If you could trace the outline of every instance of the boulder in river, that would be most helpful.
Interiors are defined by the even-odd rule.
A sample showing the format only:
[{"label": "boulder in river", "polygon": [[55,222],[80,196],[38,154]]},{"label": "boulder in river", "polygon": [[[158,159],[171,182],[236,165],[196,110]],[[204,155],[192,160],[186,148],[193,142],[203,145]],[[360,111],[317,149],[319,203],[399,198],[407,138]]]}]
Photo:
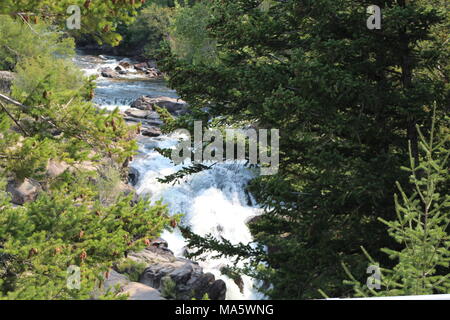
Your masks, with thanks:
[{"label": "boulder in river", "polygon": [[188,113],[188,105],[184,100],[169,97],[161,96],[156,97],[146,96],[142,96],[133,102],[131,106],[138,109],[145,110],[154,110],[155,105],[159,107],[164,108],[169,112],[174,115],[178,116],[184,114]]},{"label": "boulder in river", "polygon": [[128,258],[138,263],[143,263],[148,265],[138,279],[140,283],[158,290],[162,293],[167,294],[168,287],[168,283],[170,283],[171,298],[181,300],[190,300],[193,298],[201,299],[205,294],[209,295],[210,299],[217,300],[225,300],[226,286],[222,280],[216,280],[213,274],[207,273],[203,273],[203,269],[196,263],[187,259],[175,257],[167,248],[162,247],[151,246],[138,253],[129,253]]},{"label": "boulder in river", "polygon": [[158,137],[162,134],[161,129],[155,126],[152,126],[144,128],[141,130],[141,134],[144,136],[151,137]]},{"label": "boulder in river", "polygon": [[119,66],[120,66],[126,69],[132,67],[132,65],[129,61],[125,60],[123,60],[119,62]]},{"label": "boulder in river", "polygon": [[110,67],[106,67],[104,68],[100,68],[99,71],[103,77],[108,78],[117,78],[119,75],[119,73],[111,68]]},{"label": "boulder in river", "polygon": [[154,118],[147,119],[131,117],[125,116],[124,119],[127,123],[132,124],[140,123],[141,125],[141,129],[157,126],[157,127],[163,125],[164,123],[162,120]]},{"label": "boulder in river", "polygon": [[128,178],[129,183],[133,186],[136,186],[139,181],[140,175],[139,171],[135,168],[131,167],[129,167],[129,171]]},{"label": "boulder in river", "polygon": [[226,283],[222,280],[218,280],[214,281],[208,289],[207,292],[208,295],[211,300],[225,300],[227,287],[226,289]]},{"label": "boulder in river", "polygon": [[125,68],[121,67],[123,66],[118,65],[114,70],[116,71],[121,75],[127,74],[128,73]]},{"label": "boulder in river", "polygon": [[145,71],[146,75],[150,77],[151,78],[157,78],[162,76],[162,73],[157,69],[153,68],[150,68]]},{"label": "boulder in river", "polygon": [[150,110],[143,110],[134,108],[130,108],[125,111],[125,115],[130,116],[128,117],[140,118],[145,119],[155,114]]},{"label": "boulder in river", "polygon": [[148,66],[149,65],[145,62],[141,62],[143,63],[134,64],[134,68],[139,71],[144,72],[147,70]]},{"label": "boulder in river", "polygon": [[153,110],[153,104],[151,98],[147,96],[141,96],[132,103],[131,106],[133,108],[143,110]]},{"label": "boulder in river", "polygon": [[162,76],[162,75],[161,71],[157,68],[155,63],[151,62],[149,63],[145,62],[141,62],[141,63],[134,64],[134,69],[140,72],[141,72],[145,73],[148,77],[153,78],[158,78]]}]

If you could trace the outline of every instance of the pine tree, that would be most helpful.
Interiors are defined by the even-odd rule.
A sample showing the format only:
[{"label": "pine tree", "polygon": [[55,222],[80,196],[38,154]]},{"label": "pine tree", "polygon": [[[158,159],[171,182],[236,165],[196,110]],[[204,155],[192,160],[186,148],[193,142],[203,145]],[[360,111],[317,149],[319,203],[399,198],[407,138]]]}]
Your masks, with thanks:
[{"label": "pine tree", "polygon": [[[413,193],[409,195],[398,183],[399,194],[395,194],[395,208],[398,219],[391,221],[380,219],[388,228],[389,235],[402,246],[402,250],[386,249],[381,250],[398,263],[391,269],[385,268],[381,270],[381,290],[370,290],[361,284],[347,271],[353,281],[346,281],[354,286],[355,291],[358,296],[374,295],[379,296],[420,295],[427,294],[448,293],[450,286],[450,236],[449,232],[450,216],[450,195],[443,185],[448,179],[448,175],[450,151],[450,134],[447,127],[435,130],[435,123],[434,119],[428,139],[424,136],[419,128],[417,128],[420,139],[421,161],[418,165],[410,149],[410,168],[404,168],[410,175],[410,183],[414,186]],[[380,265],[371,258],[372,265]]]},{"label": "pine tree", "polygon": [[[321,288],[333,296],[347,295],[348,289],[341,284],[345,275],[339,263],[344,260],[359,277],[365,275],[365,258],[358,247],[363,246],[370,252],[376,252],[381,247],[396,247],[377,219],[391,220],[396,207],[391,195],[395,193],[395,180],[406,186],[409,177],[400,168],[408,163],[408,140],[416,161],[418,156],[418,137],[415,128],[417,124],[426,128],[431,117],[430,107],[436,100],[438,120],[448,111],[450,94],[448,33],[450,17],[443,1],[405,1],[301,0],[271,1],[270,6],[258,0],[211,1],[211,20],[205,31],[216,43],[217,62],[213,64],[199,61],[195,64],[172,53],[168,45],[164,51],[162,66],[170,78],[170,83],[191,106],[194,115],[220,119],[225,123],[235,124],[244,122],[263,128],[276,128],[280,130],[280,170],[277,175],[257,178],[252,182],[250,189],[267,213],[251,227],[255,240],[269,247],[267,254],[248,253],[255,261],[252,274],[273,285],[262,289],[271,297],[292,299],[320,297],[316,289]],[[374,4],[381,7],[383,17],[381,30],[368,30],[367,25],[367,7]],[[192,245],[201,244],[204,250],[219,248],[218,244],[193,238]],[[378,253],[376,259],[388,266],[393,262]]]},{"label": "pine tree", "polygon": [[[128,252],[142,249],[165,229],[170,229],[180,220],[178,216],[170,217],[166,206],[159,202],[152,204],[143,200],[136,200],[134,192],[123,190],[116,191],[116,185],[126,174],[123,167],[136,152],[135,133],[137,127],[127,126],[117,109],[110,113],[96,109],[91,100],[95,84],[92,79],[86,79],[70,60],[74,53],[72,40],[66,41],[48,24],[35,24],[31,30],[23,21],[0,15],[0,54],[9,69],[16,71],[11,96],[0,95],[0,299],[69,299],[118,298],[115,292],[106,293],[99,290],[111,267],[126,257]],[[20,182],[25,179],[31,179],[39,184],[41,190],[34,201],[19,205],[12,204],[6,185],[12,182]],[[68,167],[63,173],[55,177],[49,176],[46,169],[50,160],[65,163]],[[72,288],[68,283],[70,266],[80,267],[80,289]]]},{"label": "pine tree", "polygon": [[[75,37],[84,34],[90,34],[98,41],[116,45],[120,42],[121,37],[116,31],[119,24],[123,23],[128,24],[132,22],[138,10],[146,0],[138,1],[133,0],[121,1],[116,0],[110,1],[74,0],[61,0],[57,1],[49,0],[27,0],[23,1],[9,0],[3,0],[0,9],[0,14],[8,15],[12,15],[16,20],[23,21],[32,29],[34,24],[38,23],[43,20],[64,29]],[[69,7],[74,5],[79,6],[81,13],[81,30],[67,30],[66,26],[66,22],[70,15],[67,11]]]}]

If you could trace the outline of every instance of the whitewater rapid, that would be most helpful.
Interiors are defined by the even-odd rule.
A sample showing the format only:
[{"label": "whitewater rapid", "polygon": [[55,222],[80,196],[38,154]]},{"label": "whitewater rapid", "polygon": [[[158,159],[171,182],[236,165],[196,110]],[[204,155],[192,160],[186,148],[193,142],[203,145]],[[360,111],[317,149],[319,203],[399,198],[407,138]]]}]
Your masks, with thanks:
[{"label": "whitewater rapid", "polygon": [[[186,177],[176,184],[161,184],[157,179],[176,172],[190,163],[175,165],[167,158],[158,153],[154,148],[174,148],[180,138],[174,134],[161,136],[156,138],[142,137],[138,139],[139,154],[130,165],[139,172],[139,180],[136,189],[140,196],[147,197],[153,202],[160,200],[167,204],[170,214],[183,214],[182,224],[190,226],[193,232],[199,235],[213,234],[218,240],[222,237],[234,244],[241,243],[249,243],[253,240],[246,223],[252,217],[261,214],[261,210],[252,197],[245,189],[248,182],[255,176],[255,172],[238,163],[229,163],[217,164],[211,169]],[[130,74],[129,78],[124,80],[114,80],[98,77],[94,101],[99,107],[111,110],[118,108],[123,111],[129,108],[131,103],[140,96],[144,95],[177,97],[176,92],[166,87],[163,81],[137,79],[135,74]],[[210,272],[227,283],[227,300],[246,299],[260,299],[264,297],[253,288],[254,280],[246,276],[241,276],[244,284],[242,292],[234,281],[221,273],[220,268],[232,264],[226,258],[216,259],[206,256],[206,260],[198,262],[205,272]],[[87,75],[98,74],[98,68],[108,66],[114,68],[121,59],[116,57],[108,57],[101,59],[94,56],[78,55],[75,61]],[[165,231],[161,237],[168,242],[169,248],[177,256],[183,256],[186,249],[186,242],[178,229],[173,232]]]}]

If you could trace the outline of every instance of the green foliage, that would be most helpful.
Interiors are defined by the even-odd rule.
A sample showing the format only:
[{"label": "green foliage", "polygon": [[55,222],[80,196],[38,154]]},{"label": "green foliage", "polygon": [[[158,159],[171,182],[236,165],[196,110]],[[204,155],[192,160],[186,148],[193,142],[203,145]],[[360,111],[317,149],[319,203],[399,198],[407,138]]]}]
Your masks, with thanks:
[{"label": "green foliage", "polygon": [[160,47],[160,42],[168,39],[169,25],[169,20],[173,9],[152,3],[140,12],[135,21],[130,25],[125,27],[121,33],[123,36],[123,40],[120,45],[120,48],[127,52],[132,52],[137,55],[142,55],[153,60],[156,56],[156,52]]},{"label": "green foliage", "polygon": [[114,269],[118,272],[122,274],[127,274],[130,280],[134,282],[138,282],[141,274],[142,274],[147,267],[147,264],[141,262],[137,262],[127,258],[123,259],[116,264],[115,263]]},{"label": "green foliage", "polygon": [[167,109],[155,105],[153,106],[155,110],[159,115],[164,124],[161,129],[164,133],[171,132],[175,130],[180,127],[177,127],[178,122],[177,122]]},{"label": "green foliage", "polygon": [[[0,193],[2,213],[0,217],[1,255],[14,258],[8,260],[8,267],[1,272],[6,275],[0,285],[0,296],[9,299],[86,299],[92,296],[94,288],[102,279],[101,275],[111,268],[114,261],[121,260],[129,250],[139,250],[145,247],[145,239],[157,237],[170,221],[166,207],[160,203],[151,206],[142,200],[135,204],[131,203],[132,195],[120,197],[112,206],[106,206],[101,203],[96,186],[89,183],[85,176],[66,174],[59,181],[52,185],[49,192],[41,194],[36,201],[17,208],[11,206],[4,191]],[[66,287],[67,276],[66,271],[70,264],[81,267],[81,290],[71,290]]]},{"label": "green foliage", "polygon": [[[3,54],[9,54],[5,60],[16,63],[10,67],[17,72],[12,87],[12,96],[25,106],[21,107],[10,105],[4,107],[11,119],[4,118],[5,142],[5,147],[2,152],[5,168],[19,178],[32,177],[40,179],[47,160],[57,155],[60,159],[71,163],[90,160],[89,154],[95,153],[97,158],[108,157],[121,164],[127,160],[136,150],[136,144],[132,139],[135,128],[127,126],[117,111],[110,113],[98,110],[91,102],[95,85],[92,78],[87,80],[70,59],[74,55],[73,42],[61,39],[56,33],[51,31],[44,25],[37,28],[45,41],[29,40],[38,49],[42,47],[41,51],[28,50],[24,43],[34,36],[32,31],[20,21],[14,21],[7,17],[1,15],[0,24],[1,28],[14,30],[18,32],[6,32],[1,41],[18,49],[22,53],[18,59],[12,52],[4,51]],[[11,124],[16,132],[21,131],[21,136],[7,129]]]},{"label": "green foliage", "polygon": [[25,23],[19,23],[6,15],[0,14],[0,33],[2,36],[0,39],[0,70],[13,70],[18,62],[28,57],[36,57],[41,54],[44,57],[52,56],[56,55],[61,56],[68,56],[73,55],[74,40],[70,38],[62,38],[61,34],[54,32],[50,32],[50,25],[46,23],[39,23],[33,26],[33,30],[28,27]]},{"label": "green foliage", "polygon": [[[202,299],[199,300],[212,300],[208,297],[210,296],[206,293],[205,294],[202,298]],[[196,298],[192,298],[192,300],[198,300]]]},{"label": "green foliage", "polygon": [[171,299],[176,299],[176,284],[174,280],[173,281],[169,274],[161,279],[161,295],[166,298]]},{"label": "green foliage", "polygon": [[[119,24],[123,23],[130,24],[143,2],[139,0],[121,1],[117,0],[107,1],[77,0],[61,0],[57,1],[49,0],[24,0],[20,1],[12,0],[2,0],[2,4],[0,8],[0,14],[6,14],[14,16],[16,20],[24,20],[31,29],[35,24],[43,20],[64,30],[74,36],[78,36],[82,34],[90,34],[100,43],[105,42],[116,46],[121,41],[121,37],[116,31]],[[78,5],[81,10],[81,30],[66,30],[66,20],[71,16],[66,10],[72,5]]]},{"label": "green foliage", "polygon": [[99,177],[98,181],[99,193],[100,201],[105,204],[109,204],[114,203],[123,191],[123,185],[122,180],[121,173],[118,168],[115,167],[114,164],[106,164],[101,167],[97,170]]},{"label": "green foliage", "polygon": [[[429,130],[431,115],[430,108],[436,101],[436,115],[439,120],[447,113],[450,99],[448,34],[450,17],[443,1],[397,1],[377,1],[383,12],[382,30],[368,30],[366,26],[368,1],[331,0],[301,1],[296,0],[272,1],[270,7],[257,0],[214,0],[209,2],[205,22],[208,37],[214,44],[216,61],[212,63],[193,58],[183,59],[177,46],[165,47],[160,66],[169,76],[170,85],[190,104],[194,116],[207,106],[209,119],[219,118],[230,123],[246,122],[256,124],[261,128],[276,128],[280,130],[280,169],[277,175],[260,177],[252,181],[249,189],[265,210],[263,217],[250,227],[255,240],[267,246],[267,254],[246,252],[212,238],[191,237],[190,245],[198,247],[201,252],[219,249],[227,255],[238,254],[252,259],[249,272],[257,278],[271,284],[260,289],[271,298],[293,299],[321,297],[316,289],[321,288],[331,296],[346,296],[350,291],[342,283],[345,274],[341,267],[342,261],[351,267],[358,279],[365,276],[366,260],[359,246],[376,253],[380,247],[398,247],[379,222],[379,218],[390,221],[396,205],[392,199],[396,181],[407,186],[408,175],[399,168],[408,164],[408,140],[417,163],[419,145],[416,125]],[[181,34],[204,34],[204,29],[179,22]],[[387,267],[393,267],[393,261],[378,252],[374,258]]]},{"label": "green foliage", "polygon": [[209,6],[207,2],[197,2],[190,7],[185,1],[177,1],[175,7],[175,11],[170,20],[170,45],[173,53],[179,57],[191,63],[212,63],[216,60],[215,41],[208,36],[207,32],[207,28],[211,14]]},{"label": "green foliage", "polygon": [[[380,291],[366,289],[354,278],[346,283],[352,284],[357,295],[361,296],[370,295],[383,296],[388,295],[414,295],[448,293],[450,286],[449,270],[450,256],[450,237],[449,233],[450,213],[450,195],[444,193],[449,191],[442,188],[442,184],[447,181],[450,155],[450,133],[443,130],[435,130],[433,123],[429,137],[423,136],[419,128],[421,155],[421,161],[418,165],[410,151],[410,168],[404,168],[410,175],[410,182],[414,187],[412,194],[408,196],[404,189],[398,184],[399,194],[395,194],[395,206],[397,219],[392,221],[381,220],[388,228],[389,235],[403,247],[399,250],[386,248],[381,250],[397,263],[392,269],[382,268],[381,287]],[[371,258],[371,264],[377,264]]]},{"label": "green foliage", "polygon": [[[179,217],[170,217],[166,206],[160,202],[152,203],[142,200],[136,200],[134,192],[122,191],[121,170],[135,152],[136,146],[134,139],[135,127],[128,127],[117,109],[110,113],[96,109],[91,101],[94,87],[93,79],[85,79],[69,59],[74,54],[72,41],[64,40],[48,26],[39,24],[33,25],[33,30],[21,21],[0,16],[0,25],[2,36],[0,43],[8,45],[13,51],[0,46],[1,61],[7,61],[7,67],[17,72],[12,91],[15,103],[0,101],[0,299],[80,299],[99,298],[104,299],[119,298],[112,292],[100,297],[96,296],[107,271],[118,261],[126,257],[128,252],[143,249],[148,240],[159,236],[163,229],[173,226]],[[13,205],[5,187],[7,179],[18,182],[26,178],[34,178],[43,188],[35,201],[21,206]],[[67,288],[67,268],[72,265],[81,267],[81,290]],[[67,164],[67,171],[56,177],[49,177],[46,169],[50,159]],[[35,39],[30,35],[36,32]]]},{"label": "green foliage", "polygon": [[194,164],[188,167],[184,167],[178,171],[172,174],[165,176],[162,178],[157,178],[158,182],[163,183],[172,183],[174,186],[176,183],[180,183],[180,180],[187,176],[210,169],[213,166],[208,166],[201,164]]},{"label": "green foliage", "polygon": [[71,61],[67,59],[57,59],[52,55],[38,55],[25,58],[18,63],[15,68],[17,75],[13,82],[12,91],[12,96],[16,99],[32,105],[51,102],[58,103],[65,103],[78,96],[85,89],[86,83],[81,70],[77,69]]}]

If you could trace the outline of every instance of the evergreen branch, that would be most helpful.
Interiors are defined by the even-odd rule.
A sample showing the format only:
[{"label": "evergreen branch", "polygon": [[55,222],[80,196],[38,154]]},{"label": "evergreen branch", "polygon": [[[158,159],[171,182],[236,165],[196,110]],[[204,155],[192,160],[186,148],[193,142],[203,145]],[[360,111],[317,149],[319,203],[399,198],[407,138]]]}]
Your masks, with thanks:
[{"label": "evergreen branch", "polygon": [[212,259],[224,257],[233,258],[235,263],[238,263],[241,259],[252,258],[256,261],[260,261],[265,260],[266,254],[261,246],[254,248],[249,244],[245,244],[241,243],[234,245],[228,240],[224,238],[218,239],[213,236],[214,235],[209,234],[203,237],[194,233],[187,227],[183,227],[179,226],[180,230],[185,238],[188,239],[188,247],[197,250],[193,253],[189,253],[186,255],[190,258],[200,257],[204,253],[210,252],[211,253],[216,253]]},{"label": "evergreen branch", "polygon": [[208,166],[201,164],[195,164],[191,166],[187,167],[183,167],[182,169],[178,171],[173,174],[168,175],[163,178],[157,178],[157,181],[161,183],[169,183],[173,182],[173,185],[177,184],[175,183],[180,183],[180,180],[186,176],[201,172],[202,171],[211,169],[216,163],[215,163],[210,166]]},{"label": "evergreen branch", "polygon": [[17,119],[13,116],[2,102],[0,102],[0,106],[8,116],[8,117],[12,119],[12,120],[26,136],[29,136],[29,134],[21,125]]},{"label": "evergreen branch", "polygon": [[24,105],[17,101],[5,95],[1,94],[0,95],[0,100],[2,100],[8,103],[19,107],[23,110],[25,111],[29,111],[31,108],[31,107]]},{"label": "evergreen branch", "polygon": [[40,34],[35,30],[33,28],[24,17],[20,12],[18,15],[23,21],[30,29],[32,32],[38,36],[38,38],[40,38]]}]

